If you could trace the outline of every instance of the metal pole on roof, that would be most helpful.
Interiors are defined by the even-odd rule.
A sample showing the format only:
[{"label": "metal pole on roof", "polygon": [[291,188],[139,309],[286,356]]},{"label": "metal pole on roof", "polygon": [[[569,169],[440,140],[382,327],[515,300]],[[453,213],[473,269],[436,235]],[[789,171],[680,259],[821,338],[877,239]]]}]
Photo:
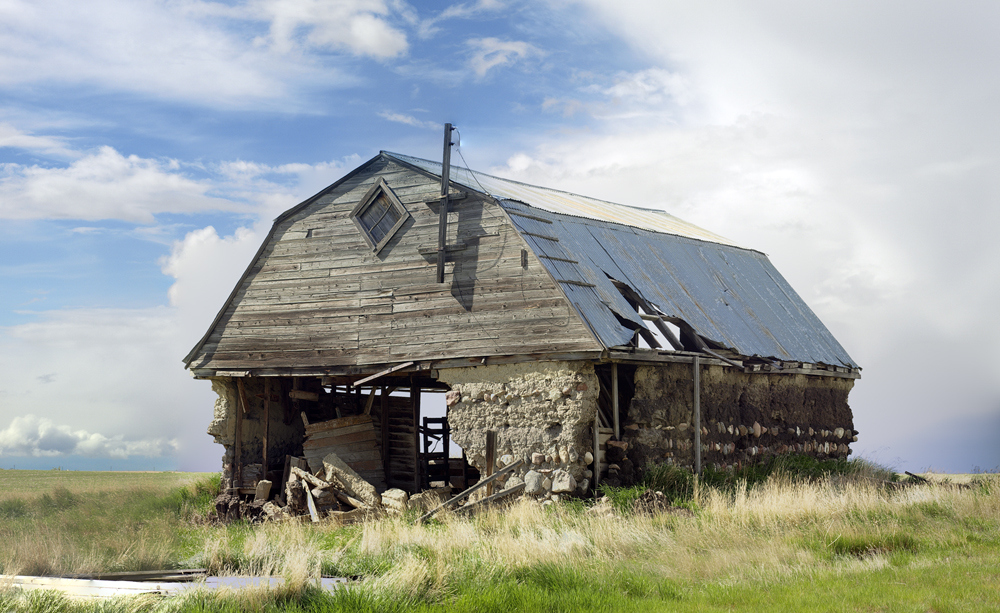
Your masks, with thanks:
[{"label": "metal pole on roof", "polygon": [[442,166],[441,203],[439,213],[439,226],[437,260],[437,283],[443,283],[445,267],[447,223],[450,177],[451,139],[453,128],[452,124],[446,123],[444,129],[443,158]]}]

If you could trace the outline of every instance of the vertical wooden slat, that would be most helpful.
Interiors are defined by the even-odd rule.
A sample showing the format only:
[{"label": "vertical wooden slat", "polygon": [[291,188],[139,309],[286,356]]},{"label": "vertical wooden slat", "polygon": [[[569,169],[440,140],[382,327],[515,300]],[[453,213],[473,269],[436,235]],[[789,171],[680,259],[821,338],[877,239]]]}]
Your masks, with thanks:
[{"label": "vertical wooden slat", "polygon": [[244,383],[242,378],[238,378],[237,383],[240,406],[236,412],[235,440],[233,476],[234,484],[231,486],[237,488],[242,487],[242,460],[241,456],[243,421],[243,415],[247,410],[247,403],[245,395]]},{"label": "vertical wooden slat", "polygon": [[598,407],[593,424],[593,431],[594,435],[593,440],[593,454],[594,458],[593,465],[593,483],[595,494],[600,481],[600,427],[599,414],[600,410]]},{"label": "vertical wooden slat", "polygon": [[[486,477],[492,476],[495,470],[496,454],[496,432],[492,430],[488,430],[486,434]],[[492,495],[493,491],[493,482],[487,485],[487,496]]]},{"label": "vertical wooden slat", "polygon": [[416,380],[415,376],[410,374],[410,388],[413,431],[413,462],[414,466],[413,485],[415,493],[420,491],[421,479],[421,467],[419,453],[420,446],[419,441],[420,427],[419,429],[420,417],[420,388]]},{"label": "vertical wooden slat", "polygon": [[619,388],[618,365],[617,363],[612,363],[612,397],[613,419],[613,423],[615,440],[621,440],[620,432],[619,409]]},{"label": "vertical wooden slat", "polygon": [[264,418],[263,439],[262,462],[261,479],[267,480],[268,462],[269,423],[269,409],[271,402],[271,389],[272,387],[270,378],[265,378],[264,395],[265,395],[264,408]]},{"label": "vertical wooden slat", "polygon": [[[381,403],[380,424],[381,432],[383,468],[386,484],[390,484],[389,456],[390,458],[389,437],[389,402],[384,385],[381,390]],[[370,390],[371,395],[375,393],[375,387]]]}]

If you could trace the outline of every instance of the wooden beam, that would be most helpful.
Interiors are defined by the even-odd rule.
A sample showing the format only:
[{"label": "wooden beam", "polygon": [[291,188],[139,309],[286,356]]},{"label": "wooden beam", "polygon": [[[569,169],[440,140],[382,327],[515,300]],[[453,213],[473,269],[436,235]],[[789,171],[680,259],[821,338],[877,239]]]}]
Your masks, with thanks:
[{"label": "wooden beam", "polygon": [[611,366],[612,372],[612,402],[614,435],[616,440],[621,440],[619,412],[619,385],[618,364],[613,362]]},{"label": "wooden beam", "polygon": [[[389,436],[390,432],[389,423],[389,404],[388,395],[384,394],[381,396],[380,413],[381,445],[381,449],[383,464],[383,472],[387,485],[389,482],[389,477],[390,473],[389,466]],[[374,394],[374,389],[371,393]]]},{"label": "wooden beam", "polygon": [[[363,415],[370,415],[371,410],[376,395],[375,392],[375,388],[371,388],[370,392],[363,411]],[[385,396],[385,394],[382,395]]]},{"label": "wooden beam", "polygon": [[480,500],[457,509],[455,513],[470,513],[486,506],[493,501],[498,500],[519,492],[524,489],[526,484],[522,482],[516,485],[486,497]]},{"label": "wooden beam", "polygon": [[600,423],[599,419],[600,409],[597,407],[593,427],[593,458],[593,484],[595,495],[600,481],[600,459],[599,455],[600,447]]},{"label": "wooden beam", "polygon": [[315,392],[304,391],[302,390],[294,389],[289,392],[289,397],[296,400],[306,400],[316,402],[319,400],[319,394]]},{"label": "wooden beam", "polygon": [[418,519],[416,523],[422,523],[441,510],[457,502],[462,500],[481,488],[486,486],[503,476],[512,472],[523,464],[523,460],[518,460],[490,476],[480,480],[480,481],[427,513]]},{"label": "wooden beam", "polygon": [[271,402],[270,397],[271,379],[265,377],[265,395],[268,398],[264,400],[264,422],[262,452],[262,463],[261,480],[267,480],[268,462],[269,421],[270,406]]},{"label": "wooden beam", "polygon": [[409,362],[405,362],[389,368],[357,381],[353,383],[353,387],[358,387],[378,378],[388,375],[412,366],[416,363],[411,361]]},{"label": "wooden beam", "polygon": [[414,493],[419,492],[421,484],[420,441],[420,388],[416,381],[415,375],[411,374],[411,383],[410,388],[411,402],[414,436],[413,444],[414,482]]},{"label": "wooden beam", "polygon": [[[496,432],[492,430],[488,430],[486,433],[486,477],[490,477],[494,473],[496,464]],[[487,496],[492,495],[493,491],[492,481],[487,488]]]},{"label": "wooden beam", "polygon": [[237,488],[242,487],[242,460],[241,455],[242,441],[243,415],[247,410],[247,404],[243,380],[241,377],[237,382],[238,391],[241,407],[236,411],[235,440],[233,475],[234,482],[231,486]]}]

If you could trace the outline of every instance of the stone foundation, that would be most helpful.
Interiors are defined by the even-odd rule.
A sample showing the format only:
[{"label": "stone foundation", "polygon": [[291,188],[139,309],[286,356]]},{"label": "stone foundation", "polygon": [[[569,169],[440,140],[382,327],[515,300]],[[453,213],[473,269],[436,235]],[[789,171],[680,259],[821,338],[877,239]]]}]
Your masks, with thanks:
[{"label": "stone foundation", "polygon": [[592,426],[599,392],[599,383],[592,364],[587,362],[538,362],[507,365],[493,365],[439,370],[439,379],[451,387],[448,397],[448,417],[452,440],[464,449],[471,464],[484,471],[486,466],[486,432],[493,429],[497,434],[497,454],[503,465],[522,458],[526,463],[507,481],[509,485],[525,480],[527,492],[538,495],[586,494],[589,484],[593,442]]},{"label": "stone foundation", "polygon": [[[701,373],[702,462],[724,468],[760,460],[762,456],[790,453],[803,453],[822,458],[845,458],[851,453],[849,444],[857,438],[847,397],[854,384],[853,379],[795,374],[747,373],[720,366],[703,366]],[[639,470],[648,463],[670,462],[688,466],[693,465],[693,395],[692,368],[689,363],[637,367],[635,375],[635,395],[624,417],[623,439],[628,442],[628,457]]]}]

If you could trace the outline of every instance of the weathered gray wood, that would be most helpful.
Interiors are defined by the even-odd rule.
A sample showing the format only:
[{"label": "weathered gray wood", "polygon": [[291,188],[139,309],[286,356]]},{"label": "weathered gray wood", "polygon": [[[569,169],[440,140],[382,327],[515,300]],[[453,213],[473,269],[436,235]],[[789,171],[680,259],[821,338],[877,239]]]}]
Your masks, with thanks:
[{"label": "weathered gray wood", "polygon": [[479,482],[460,493],[419,518],[416,523],[422,523],[434,515],[441,510],[455,503],[464,499],[479,489],[488,485],[501,477],[514,471],[523,464],[523,460],[518,460],[490,476],[480,480]]},{"label": "weathered gray wood", "polygon": [[524,489],[526,484],[522,482],[516,485],[491,495],[473,503],[465,505],[457,509],[455,513],[472,513],[480,510],[495,501],[512,495],[520,492]]},{"label": "weathered gray wood", "polygon": [[[449,243],[462,236],[468,248],[449,255],[447,284],[435,284],[435,258],[422,256],[418,249],[434,243],[439,212],[419,199],[431,196],[436,186],[430,178],[390,162],[380,161],[280,223],[271,239],[191,366],[222,369],[292,368],[409,361],[408,356],[447,358],[476,353],[494,355],[599,350],[592,336],[537,260],[530,257],[528,270],[521,268],[520,254],[526,245],[495,205],[474,195],[454,204],[448,218]],[[377,179],[380,174],[412,215],[412,225],[405,225],[378,257],[372,254],[348,216],[351,209]],[[559,340],[553,344],[539,334],[547,334]],[[409,334],[426,326],[426,333]]]},{"label": "weathered gray wood", "polygon": [[320,520],[314,499],[310,488],[306,487],[305,490],[305,495],[308,509],[311,521],[317,524]]},{"label": "weathered gray wood", "polygon": [[355,382],[354,386],[357,387],[376,379],[395,372],[408,368],[413,365],[413,362],[404,362],[406,363],[399,364],[384,370]]}]

